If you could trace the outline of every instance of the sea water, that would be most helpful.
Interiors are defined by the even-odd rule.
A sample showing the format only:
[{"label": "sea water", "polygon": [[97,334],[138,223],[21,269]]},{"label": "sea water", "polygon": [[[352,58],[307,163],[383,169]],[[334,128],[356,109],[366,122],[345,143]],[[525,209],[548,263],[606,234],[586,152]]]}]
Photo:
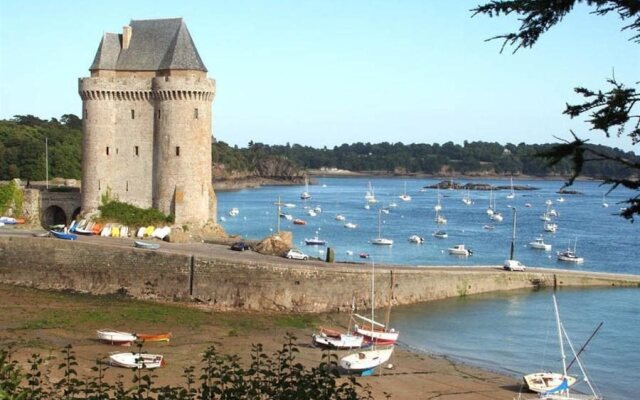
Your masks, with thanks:
[{"label": "sea water", "polygon": [[[515,181],[516,186],[528,186],[535,190],[515,192],[515,199],[505,198],[509,191],[470,191],[471,205],[462,203],[465,190],[421,189],[439,182],[433,179],[395,178],[318,178],[316,184],[309,187],[312,198],[304,201],[299,198],[304,186],[274,186],[218,193],[219,219],[226,231],[254,239],[262,238],[279,230],[292,231],[294,244],[311,256],[324,258],[326,246],[306,246],[303,239],[318,236],[334,249],[336,261],[367,261],[359,258],[359,253],[367,253],[376,263],[412,265],[418,268],[440,265],[458,266],[501,265],[510,255],[514,215],[516,220],[515,258],[527,266],[617,273],[640,274],[640,258],[635,256],[639,227],[616,215],[633,192],[618,189],[604,197],[608,189],[595,182],[576,182],[571,188],[580,194],[557,194],[564,182],[556,181]],[[402,332],[401,341],[415,348],[448,355],[477,364],[517,375],[539,370],[543,363],[549,363],[548,368],[559,370],[559,346],[548,321],[554,321],[550,293],[529,291],[469,297],[394,309],[393,322]],[[640,324],[640,289],[562,290],[558,296],[563,319],[578,348],[599,321],[605,324],[585,353],[584,359],[595,383],[609,399],[633,398],[632,394],[640,393],[640,360],[638,356]],[[544,232],[541,217],[547,209],[549,201],[559,215],[553,221],[559,226],[555,234]],[[573,248],[585,261],[581,265],[557,261],[556,251]],[[471,257],[453,257],[446,250],[456,244],[463,244],[474,251]],[[554,247],[551,252],[530,249],[528,243],[540,236]],[[503,222],[491,221],[486,212],[491,197],[495,198],[495,210],[503,215]],[[448,224],[436,225],[434,210],[438,197]],[[370,181],[379,202],[366,207],[365,193]],[[457,180],[460,184],[469,182],[508,186],[509,180]],[[307,225],[293,225],[291,221],[278,217],[278,211],[305,220]],[[376,246],[369,242],[379,236],[395,240],[393,246]],[[420,245],[409,242],[408,237],[415,234],[424,237],[426,242]],[[437,239],[431,234],[440,228],[448,233],[448,239]],[[406,190],[413,200],[405,202],[398,197]],[[234,206],[241,211],[234,218],[226,213]],[[308,208],[321,208],[316,217],[308,214]],[[344,229],[345,222],[357,223],[357,229]],[[296,208],[281,207],[275,203],[292,203]],[[337,214],[345,216],[345,221],[335,220]]]}]

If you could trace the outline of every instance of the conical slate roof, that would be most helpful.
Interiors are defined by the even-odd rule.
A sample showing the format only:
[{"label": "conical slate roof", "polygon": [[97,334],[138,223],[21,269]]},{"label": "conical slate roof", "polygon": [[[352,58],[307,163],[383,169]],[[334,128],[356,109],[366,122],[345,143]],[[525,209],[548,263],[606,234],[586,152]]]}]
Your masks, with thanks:
[{"label": "conical slate roof", "polygon": [[103,69],[110,70],[147,71],[168,70],[192,70],[207,71],[200,57],[182,17],[172,19],[138,20],[131,20],[130,25],[132,32],[130,43],[127,49],[122,49],[122,34],[105,33],[90,69],[91,71]]}]

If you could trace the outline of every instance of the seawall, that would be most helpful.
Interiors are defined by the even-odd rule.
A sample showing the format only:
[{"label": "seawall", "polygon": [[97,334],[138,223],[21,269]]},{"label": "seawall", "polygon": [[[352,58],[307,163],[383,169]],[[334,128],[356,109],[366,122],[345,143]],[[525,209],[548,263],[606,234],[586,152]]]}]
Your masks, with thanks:
[{"label": "seawall", "polygon": [[[153,251],[133,248],[130,240],[101,238],[83,238],[72,242],[55,239],[20,236],[0,236],[0,282],[44,289],[71,290],[96,294],[127,294],[136,298],[191,303],[217,310],[317,313],[349,310],[354,297],[358,308],[370,305],[371,264],[328,264],[318,261],[298,262],[275,257],[229,251],[226,246],[198,244],[192,245],[162,244],[161,250]],[[375,266],[376,306],[381,307],[388,303],[392,279],[394,304],[404,305],[451,297],[527,288],[578,286],[640,286],[640,276],[541,269],[529,269],[525,272],[507,272],[497,266],[477,267],[431,267],[427,268],[384,266]]]}]

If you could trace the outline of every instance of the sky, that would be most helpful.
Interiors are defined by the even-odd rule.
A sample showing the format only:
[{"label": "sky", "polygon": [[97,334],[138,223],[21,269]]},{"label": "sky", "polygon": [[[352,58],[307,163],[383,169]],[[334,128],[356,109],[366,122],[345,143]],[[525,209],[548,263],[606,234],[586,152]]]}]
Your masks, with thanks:
[{"label": "sky", "polygon": [[583,118],[572,119],[562,114],[566,103],[578,103],[581,99],[572,92],[575,86],[606,90],[605,79],[613,77],[630,84],[640,81],[640,44],[629,41],[632,33],[620,30],[625,24],[616,16],[591,16],[589,7],[579,6],[530,49],[500,51],[502,41],[485,41],[496,35],[516,31],[520,24],[515,17],[472,16],[470,10],[482,0],[373,0],[363,1],[317,0],[209,1],[117,0],[104,1],[38,0],[27,1],[1,0],[0,5],[0,120],[30,113],[46,120],[69,113],[81,115],[81,101],[77,92],[78,78],[89,76],[89,68],[104,32],[119,32],[130,20],[183,17],[211,78],[216,80],[217,91],[213,106],[213,134],[216,140],[244,148],[251,141],[269,144],[300,144],[318,148],[358,142],[431,143],[485,141],[502,143],[548,143],[570,138],[570,130],[594,142],[640,153],[627,137],[607,139],[603,133],[590,131]]}]

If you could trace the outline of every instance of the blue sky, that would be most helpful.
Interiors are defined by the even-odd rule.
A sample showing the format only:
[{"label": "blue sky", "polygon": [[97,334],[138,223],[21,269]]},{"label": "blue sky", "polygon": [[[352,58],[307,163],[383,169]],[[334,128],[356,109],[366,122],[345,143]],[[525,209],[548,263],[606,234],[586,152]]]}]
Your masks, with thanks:
[{"label": "blue sky", "polygon": [[539,143],[556,142],[554,136],[570,138],[569,129],[596,142],[635,151],[628,138],[606,139],[602,133],[588,132],[586,123],[561,115],[566,102],[578,102],[572,87],[604,88],[604,81],[614,73],[620,81],[632,83],[640,80],[640,45],[627,41],[631,34],[619,31],[624,24],[615,16],[601,17],[590,15],[587,7],[579,7],[541,39],[534,48],[500,54],[500,41],[485,42],[488,37],[518,29],[516,18],[471,17],[469,10],[481,2],[477,0],[385,1],[171,1],[1,1],[0,10],[0,118],[6,119],[18,114],[32,114],[46,119],[68,113],[81,114],[81,102],[77,92],[77,78],[89,75],[89,69],[103,32],[118,32],[132,19],[183,17],[212,78],[217,80],[217,95],[213,105],[215,139],[243,147],[251,140],[269,144],[296,143],[318,147],[360,142],[442,143],[447,142],[480,141]]}]

